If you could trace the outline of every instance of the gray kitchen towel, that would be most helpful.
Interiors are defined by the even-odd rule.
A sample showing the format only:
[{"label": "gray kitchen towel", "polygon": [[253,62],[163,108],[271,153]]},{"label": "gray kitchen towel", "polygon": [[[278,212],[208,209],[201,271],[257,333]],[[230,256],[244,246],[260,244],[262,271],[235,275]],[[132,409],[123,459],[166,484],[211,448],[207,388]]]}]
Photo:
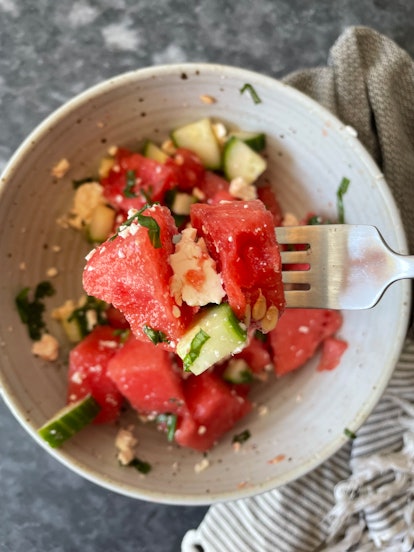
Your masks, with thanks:
[{"label": "gray kitchen towel", "polygon": [[[182,552],[194,552],[202,549],[206,552],[269,552],[352,551],[365,552],[377,550],[400,552],[413,550],[414,541],[414,341],[408,337],[385,394],[356,437],[330,459],[309,474],[285,486],[251,498],[211,506],[200,526],[186,534],[182,543]],[[400,209],[411,252],[414,253],[414,65],[411,57],[388,38],[367,27],[353,27],[346,29],[331,49],[327,67],[299,71],[286,77],[284,81],[309,95],[337,115],[344,123],[353,127],[382,170]]]}]

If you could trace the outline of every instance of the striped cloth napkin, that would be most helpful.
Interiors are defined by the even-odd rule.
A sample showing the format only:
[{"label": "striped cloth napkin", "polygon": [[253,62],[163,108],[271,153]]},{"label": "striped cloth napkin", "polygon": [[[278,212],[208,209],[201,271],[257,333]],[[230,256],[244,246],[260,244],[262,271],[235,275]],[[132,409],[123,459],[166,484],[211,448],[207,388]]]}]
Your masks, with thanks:
[{"label": "striped cloth napkin", "polygon": [[[187,532],[182,543],[182,552],[302,552],[318,551],[341,552],[352,551],[365,552],[378,550],[400,552],[412,550],[414,546],[414,335],[411,329],[389,385],[379,404],[358,432],[356,438],[313,472],[285,486],[252,498],[211,506],[199,528]],[[300,71],[288,76],[284,81],[311,96],[333,112],[346,124],[356,129],[359,137],[381,168],[399,206],[405,226],[411,253],[414,248],[414,65],[410,56],[389,39],[367,27],[350,27],[341,35],[331,50],[327,67]]]}]

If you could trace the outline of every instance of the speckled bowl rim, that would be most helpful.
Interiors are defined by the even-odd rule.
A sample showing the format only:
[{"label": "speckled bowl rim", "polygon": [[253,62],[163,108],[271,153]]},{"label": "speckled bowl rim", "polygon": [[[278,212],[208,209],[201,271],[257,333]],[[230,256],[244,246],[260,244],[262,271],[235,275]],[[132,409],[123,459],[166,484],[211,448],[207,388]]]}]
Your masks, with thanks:
[{"label": "speckled bowl rim", "polygon": [[[101,94],[104,94],[114,88],[137,82],[141,79],[159,78],[165,75],[194,72],[204,72],[232,77],[281,89],[286,94],[321,118],[332,123],[335,128],[339,125],[345,126],[337,117],[310,97],[275,78],[250,70],[221,64],[205,63],[183,63],[162,65],[138,69],[120,74],[94,85],[65,103],[50,114],[33,130],[17,149],[10,159],[0,178],[0,202],[7,181],[37,141],[53,126],[60,120]],[[226,493],[217,493],[198,497],[176,494],[141,491],[121,483],[114,484],[111,480],[88,469],[65,452],[49,448],[31,426],[26,423],[24,414],[14,394],[4,379],[0,369],[0,393],[8,407],[18,421],[44,449],[61,463],[86,479],[102,487],[130,497],[160,503],[182,505],[207,505],[219,502],[242,499],[271,490],[305,475],[328,459],[343,446],[346,440],[343,435],[337,435],[325,449],[321,458],[312,459],[259,486],[255,486]],[[402,348],[407,329],[411,305],[411,288],[409,280],[402,283],[404,287],[405,304],[401,305],[401,314],[398,327],[394,329],[394,357],[396,362]],[[378,384],[359,414],[362,424],[379,401],[390,380],[394,367],[391,362],[387,369],[383,368]],[[377,175],[380,171],[371,156],[352,131],[347,138],[353,142],[352,147],[356,156],[363,162],[370,174]],[[395,220],[402,220],[394,198],[384,179],[379,185],[381,194]],[[397,244],[400,252],[407,253],[407,240],[401,224],[396,232]]]}]

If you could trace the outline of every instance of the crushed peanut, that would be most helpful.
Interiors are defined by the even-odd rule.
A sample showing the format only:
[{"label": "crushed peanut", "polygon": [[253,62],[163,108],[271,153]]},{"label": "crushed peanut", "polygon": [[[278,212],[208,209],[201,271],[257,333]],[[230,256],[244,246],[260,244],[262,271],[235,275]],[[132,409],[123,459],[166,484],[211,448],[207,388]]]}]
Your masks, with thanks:
[{"label": "crushed peanut", "polygon": [[130,426],[127,428],[121,428],[118,432],[115,441],[115,445],[118,450],[117,458],[122,465],[127,465],[134,459],[135,455],[135,448],[138,443],[138,439],[133,435],[134,426]]},{"label": "crushed peanut", "polygon": [[195,473],[198,474],[205,470],[209,467],[210,463],[208,459],[209,458],[203,458],[201,461],[195,464],[194,469]]},{"label": "crushed peanut", "polygon": [[273,305],[269,307],[269,308],[266,312],[264,318],[260,320],[261,327],[264,332],[268,332],[274,329],[275,328],[279,318],[279,311],[277,307]]},{"label": "crushed peanut", "polygon": [[259,296],[254,305],[253,304],[252,315],[253,320],[258,321],[263,319],[266,314],[267,305],[266,300],[260,289],[260,291]]},{"label": "crushed peanut", "polygon": [[205,95],[201,95],[200,98],[201,101],[206,104],[211,104],[216,103],[217,99],[212,96],[204,94]]},{"label": "crushed peanut", "polygon": [[277,464],[285,460],[286,456],[285,454],[279,454],[272,459],[267,462],[270,464]]},{"label": "crushed peanut", "polygon": [[62,158],[52,169],[51,173],[54,178],[60,179],[64,177],[68,171],[70,167],[70,165],[67,159],[66,158]]}]

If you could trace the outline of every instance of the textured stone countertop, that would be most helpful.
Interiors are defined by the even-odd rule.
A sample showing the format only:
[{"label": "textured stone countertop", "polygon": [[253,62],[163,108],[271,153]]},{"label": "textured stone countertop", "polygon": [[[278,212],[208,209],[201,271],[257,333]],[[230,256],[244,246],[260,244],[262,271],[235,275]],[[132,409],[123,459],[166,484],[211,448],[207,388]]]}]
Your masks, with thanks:
[{"label": "textured stone countertop", "polygon": [[[280,78],[295,69],[326,64],[330,46],[346,27],[352,25],[368,25],[386,34],[414,56],[414,3],[408,0],[317,0],[313,2],[294,0],[266,0],[250,1],[210,0],[203,2],[188,2],[178,0],[0,0],[0,169],[4,167],[16,147],[43,118],[70,98],[102,80],[125,71],[156,64],[191,61],[219,62],[248,68]],[[0,399],[0,547],[1,552],[90,552],[94,551],[157,552],[179,551],[183,533],[199,524],[207,508],[159,505],[132,499],[106,491],[74,474],[47,454],[24,431]]]}]

